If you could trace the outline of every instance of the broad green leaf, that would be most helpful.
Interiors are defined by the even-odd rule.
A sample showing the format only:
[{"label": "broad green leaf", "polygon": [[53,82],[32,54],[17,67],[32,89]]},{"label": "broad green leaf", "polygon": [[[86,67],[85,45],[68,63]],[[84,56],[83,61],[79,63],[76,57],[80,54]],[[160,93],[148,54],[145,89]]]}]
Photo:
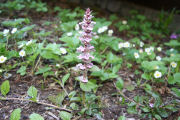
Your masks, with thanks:
[{"label": "broad green leaf", "polygon": [[174,76],[174,80],[179,83],[180,83],[180,73],[175,73]]},{"label": "broad green leaf", "polygon": [[117,119],[120,120],[126,120],[125,116],[121,116]]},{"label": "broad green leaf", "polygon": [[116,86],[119,90],[123,90],[122,89],[124,85],[124,81],[120,78],[117,78]]},{"label": "broad green leaf", "polygon": [[63,87],[66,81],[67,81],[70,76],[70,73],[67,73],[64,77],[63,75],[62,81]]},{"label": "broad green leaf", "polygon": [[174,87],[173,86],[172,90],[179,98],[180,96],[180,89],[178,89]]},{"label": "broad green leaf", "polygon": [[40,54],[43,58],[48,59],[50,59],[59,60],[59,56],[56,54],[55,54],[53,50],[47,49],[43,49],[43,50]]},{"label": "broad green leaf", "polygon": [[156,113],[155,118],[158,120],[162,120],[161,117],[157,114]]},{"label": "broad green leaf", "polygon": [[3,82],[1,86],[1,91],[2,95],[6,96],[7,94],[10,90],[10,85],[8,80],[7,80]]},{"label": "broad green leaf", "polygon": [[26,73],[26,66],[21,66],[19,70],[16,72],[21,74],[20,75],[24,76]]},{"label": "broad green leaf", "polygon": [[121,67],[121,64],[118,64],[114,66],[112,70],[113,73],[117,73]]},{"label": "broad green leaf", "polygon": [[2,22],[2,25],[8,27],[19,27],[17,26],[22,25],[22,23],[24,23],[29,24],[30,22],[31,21],[27,18],[20,18],[15,20],[10,20],[6,21],[8,20]]},{"label": "broad green leaf", "polygon": [[71,120],[72,116],[72,114],[65,111],[61,111],[59,114],[60,118],[63,120]]},{"label": "broad green leaf", "polygon": [[33,113],[29,116],[30,120],[44,120],[44,118],[40,115],[36,113]]},{"label": "broad green leaf", "polygon": [[168,83],[171,84],[175,84],[176,82],[173,76],[169,76],[168,79]]},{"label": "broad green leaf", "polygon": [[164,44],[168,46],[175,47],[180,46],[180,42],[179,42],[176,40],[172,40],[169,42]]},{"label": "broad green leaf", "polygon": [[11,113],[10,120],[20,120],[21,114],[21,110],[22,109],[18,108],[16,109]]},{"label": "broad green leaf", "polygon": [[38,90],[33,86],[32,86],[28,89],[27,93],[31,98],[32,96],[32,100],[36,101],[37,95]]},{"label": "broad green leaf", "polygon": [[51,67],[47,66],[46,66],[42,68],[39,68],[37,72],[34,74],[38,75],[36,74],[42,74],[52,69]]},{"label": "broad green leaf", "polygon": [[83,91],[87,91],[88,92],[97,87],[98,86],[94,83],[90,81],[86,82],[88,83],[82,83],[81,81],[80,86],[80,87]]},{"label": "broad green leaf", "polygon": [[119,58],[111,52],[108,53],[106,58],[108,62],[112,64],[117,63],[121,63],[123,61],[121,60],[123,59]]},{"label": "broad green leaf", "polygon": [[149,108],[145,107],[141,109],[145,112],[149,112],[150,111]]},{"label": "broad green leaf", "polygon": [[64,99],[66,96],[65,92],[64,91],[60,92],[58,95],[54,96],[56,95],[52,96],[48,96],[48,99],[53,103],[59,106],[63,104],[62,103]]},{"label": "broad green leaf", "polygon": [[70,106],[73,110],[78,110],[79,108],[78,104],[74,103],[71,103]]}]

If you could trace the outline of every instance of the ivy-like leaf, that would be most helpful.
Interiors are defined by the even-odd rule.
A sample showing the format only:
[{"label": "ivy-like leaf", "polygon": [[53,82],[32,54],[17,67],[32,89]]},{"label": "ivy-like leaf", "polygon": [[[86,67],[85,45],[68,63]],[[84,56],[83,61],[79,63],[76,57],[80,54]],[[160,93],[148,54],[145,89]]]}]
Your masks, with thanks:
[{"label": "ivy-like leaf", "polygon": [[16,109],[11,113],[10,120],[20,120],[21,114],[21,110],[22,109],[18,108]]},{"label": "ivy-like leaf", "polygon": [[20,73],[21,76],[24,76],[26,73],[26,66],[21,66],[19,70],[18,69],[17,73]]},{"label": "ivy-like leaf", "polygon": [[37,72],[35,73],[36,75],[45,73],[46,72],[52,69],[51,67],[46,66],[42,68],[39,68]]},{"label": "ivy-like leaf", "polygon": [[70,120],[72,118],[72,114],[64,111],[61,111],[59,115],[62,120]]},{"label": "ivy-like leaf", "polygon": [[32,86],[28,89],[27,93],[31,98],[32,96],[32,100],[35,101],[36,101],[37,96],[37,92],[38,90],[33,86]]},{"label": "ivy-like leaf", "polygon": [[34,113],[29,116],[30,120],[44,120],[44,118],[40,115],[36,113]]},{"label": "ivy-like leaf", "polygon": [[3,82],[1,86],[1,91],[2,95],[6,96],[7,94],[10,90],[10,85],[8,80],[7,80]]},{"label": "ivy-like leaf", "polygon": [[70,76],[70,73],[66,74],[65,76],[63,76],[62,81],[63,87],[66,81],[67,81]]}]

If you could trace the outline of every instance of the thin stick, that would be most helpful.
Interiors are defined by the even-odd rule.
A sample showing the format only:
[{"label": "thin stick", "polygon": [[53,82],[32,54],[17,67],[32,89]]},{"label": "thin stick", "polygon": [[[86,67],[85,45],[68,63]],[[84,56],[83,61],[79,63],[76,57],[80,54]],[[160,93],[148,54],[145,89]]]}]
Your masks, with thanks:
[{"label": "thin stick", "polygon": [[58,109],[62,111],[73,112],[71,110],[63,108],[61,108],[55,105],[47,103],[41,102],[36,101],[36,102],[33,101],[28,99],[16,98],[8,98],[0,97],[0,100],[12,100],[25,101],[32,102],[43,105],[51,107]]},{"label": "thin stick", "polygon": [[131,99],[125,95],[124,94],[124,93],[117,89],[117,88],[114,82],[113,82],[115,87],[120,94],[125,98],[130,101],[135,103],[139,106],[140,106],[144,107],[145,106],[141,104],[136,102],[132,99]]}]

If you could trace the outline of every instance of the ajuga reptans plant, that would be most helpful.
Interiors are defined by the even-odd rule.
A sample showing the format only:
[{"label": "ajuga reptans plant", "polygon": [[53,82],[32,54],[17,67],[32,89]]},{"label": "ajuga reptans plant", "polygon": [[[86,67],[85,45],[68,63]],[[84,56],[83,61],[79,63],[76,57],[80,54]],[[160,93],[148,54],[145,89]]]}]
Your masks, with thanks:
[{"label": "ajuga reptans plant", "polygon": [[90,54],[94,49],[94,45],[93,47],[90,43],[91,39],[92,41],[93,32],[92,32],[95,22],[90,20],[94,17],[91,14],[91,10],[88,8],[85,13],[83,21],[79,23],[81,26],[83,30],[79,39],[81,40],[82,46],[81,46],[78,48],[77,49],[78,52],[80,52],[80,55],[77,57],[82,60],[83,63],[81,63],[77,65],[78,69],[81,69],[83,73],[83,74],[84,75],[80,76],[80,80],[83,82],[88,82],[87,74],[88,70],[89,69],[93,67],[93,63],[90,61],[95,58]]}]

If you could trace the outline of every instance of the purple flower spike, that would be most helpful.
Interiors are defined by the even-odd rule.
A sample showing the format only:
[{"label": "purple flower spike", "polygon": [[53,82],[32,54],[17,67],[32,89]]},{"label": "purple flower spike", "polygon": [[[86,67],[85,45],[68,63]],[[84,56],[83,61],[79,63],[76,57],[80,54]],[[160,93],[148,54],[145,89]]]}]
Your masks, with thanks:
[{"label": "purple flower spike", "polygon": [[84,64],[78,64],[76,67],[79,69],[83,70],[82,73],[83,71],[83,76],[80,76],[80,80],[83,82],[88,82],[87,74],[88,70],[89,69],[93,67],[93,64],[91,62],[92,58],[93,60],[94,58],[95,57],[90,54],[94,49],[94,45],[93,47],[90,43],[90,41],[92,41],[93,32],[92,31],[95,24],[96,23],[90,20],[94,17],[91,14],[91,10],[88,8],[85,13],[83,21],[80,23],[79,23],[81,26],[83,30],[84,31],[80,33],[81,35],[81,37],[79,38],[82,44],[83,45],[78,48],[77,47],[77,52],[81,53],[79,54],[81,55],[77,56],[79,60],[80,58]]}]

